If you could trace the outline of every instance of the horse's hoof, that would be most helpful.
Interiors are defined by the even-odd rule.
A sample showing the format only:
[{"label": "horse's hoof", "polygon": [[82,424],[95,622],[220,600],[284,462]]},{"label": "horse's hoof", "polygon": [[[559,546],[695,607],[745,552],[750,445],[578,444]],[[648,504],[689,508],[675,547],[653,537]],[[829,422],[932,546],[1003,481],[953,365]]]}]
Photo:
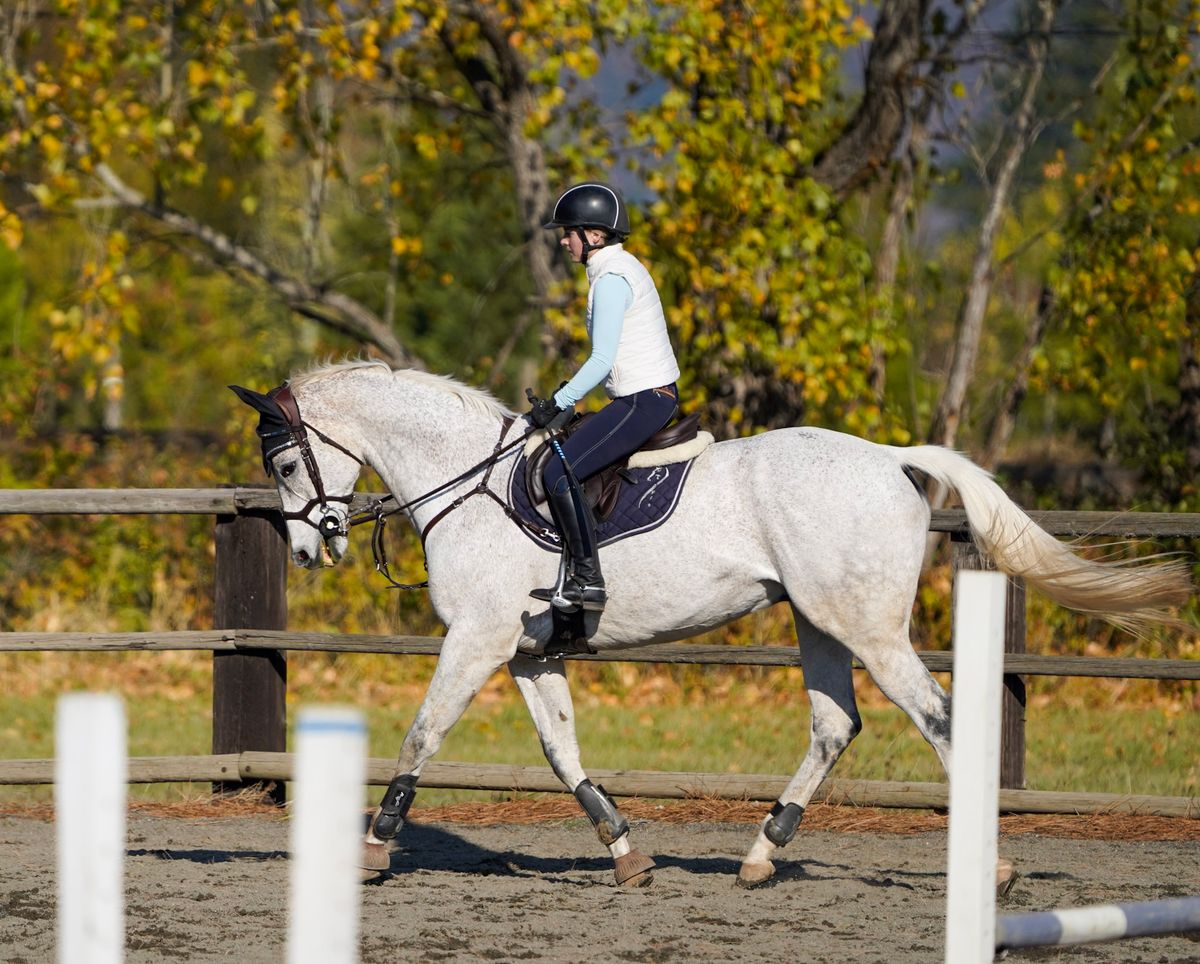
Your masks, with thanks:
[{"label": "horse's hoof", "polygon": [[648,886],[652,882],[653,876],[651,872],[656,865],[651,858],[637,850],[633,850],[620,857],[615,858],[615,880],[618,885],[631,888]]},{"label": "horse's hoof", "polygon": [[751,888],[761,885],[771,878],[775,872],[775,866],[770,860],[759,863],[751,863],[747,862],[742,864],[736,882],[739,887]]},{"label": "horse's hoof", "polygon": [[361,868],[366,871],[383,872],[388,870],[390,866],[390,855],[385,844],[364,843],[361,861]]},{"label": "horse's hoof", "polygon": [[1001,857],[997,861],[996,876],[996,893],[997,899],[1002,899],[1008,896],[1021,876],[1015,869],[1012,861]]}]

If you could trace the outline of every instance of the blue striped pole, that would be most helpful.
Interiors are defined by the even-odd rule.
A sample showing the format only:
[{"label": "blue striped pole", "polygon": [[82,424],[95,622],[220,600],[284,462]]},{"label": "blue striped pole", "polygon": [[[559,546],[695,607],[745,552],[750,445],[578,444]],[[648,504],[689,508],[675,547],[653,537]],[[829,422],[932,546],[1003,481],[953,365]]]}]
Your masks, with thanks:
[{"label": "blue striped pole", "polygon": [[1085,943],[1124,937],[1144,936],[1200,929],[1200,896],[1135,903],[1099,905],[1088,907],[1028,913],[998,915],[996,930],[996,948],[1000,949]]}]

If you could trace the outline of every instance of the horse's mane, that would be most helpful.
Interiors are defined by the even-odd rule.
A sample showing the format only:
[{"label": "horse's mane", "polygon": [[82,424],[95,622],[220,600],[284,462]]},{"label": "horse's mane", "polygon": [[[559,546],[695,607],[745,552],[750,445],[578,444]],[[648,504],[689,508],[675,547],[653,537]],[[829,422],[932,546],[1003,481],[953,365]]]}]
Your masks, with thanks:
[{"label": "horse's mane", "polygon": [[322,364],[295,374],[288,381],[294,387],[300,387],[344,373],[369,369],[376,369],[391,376],[434,387],[457,397],[465,407],[502,418],[513,413],[488,392],[465,384],[451,377],[413,369],[394,369],[382,360],[366,359]]}]

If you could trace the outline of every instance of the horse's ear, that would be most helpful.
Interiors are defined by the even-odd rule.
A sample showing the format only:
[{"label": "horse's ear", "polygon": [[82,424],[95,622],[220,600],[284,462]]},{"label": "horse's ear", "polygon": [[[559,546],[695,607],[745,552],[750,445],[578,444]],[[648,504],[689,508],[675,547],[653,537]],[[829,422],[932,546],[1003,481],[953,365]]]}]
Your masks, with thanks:
[{"label": "horse's ear", "polygon": [[276,401],[267,395],[236,385],[227,386],[238,396],[240,400],[268,418],[286,421],[284,414]]},{"label": "horse's ear", "polygon": [[268,475],[272,475],[271,458],[278,450],[297,444],[286,413],[275,398],[240,386],[230,385],[229,387],[240,399],[259,413],[259,419],[256,431],[261,443],[264,469]]}]

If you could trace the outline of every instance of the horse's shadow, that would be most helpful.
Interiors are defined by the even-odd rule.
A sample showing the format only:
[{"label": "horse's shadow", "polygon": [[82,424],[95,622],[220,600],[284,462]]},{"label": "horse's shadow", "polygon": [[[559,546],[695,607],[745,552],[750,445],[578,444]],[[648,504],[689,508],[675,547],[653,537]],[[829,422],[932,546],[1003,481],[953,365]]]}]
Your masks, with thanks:
[{"label": "horse's shadow", "polygon": [[[567,875],[581,872],[610,873],[614,866],[609,856],[547,857],[517,850],[496,850],[475,843],[441,826],[409,824],[397,839],[397,848],[392,852],[389,868],[367,882],[375,884],[416,872],[437,873],[442,872],[558,879],[562,882],[587,885],[585,881]],[[842,864],[833,864],[799,857],[794,860],[776,860],[776,874],[762,886],[771,887],[790,881],[836,879],[855,880],[868,887],[917,889],[921,878],[944,877],[944,872],[928,873],[904,871],[875,876],[864,875],[861,869]],[[726,877],[735,880],[741,864],[740,858],[651,853],[658,870],[678,869],[689,875]],[[590,846],[590,836],[581,831],[581,848]]]},{"label": "horse's shadow", "polygon": [[[581,872],[610,873],[613,868],[612,857],[596,855],[585,855],[566,857],[550,857],[519,850],[498,850],[481,845],[441,826],[409,824],[396,840],[388,870],[382,872],[376,880],[380,882],[412,872],[441,872],[501,875],[519,877],[562,878],[566,883],[568,874]],[[658,868],[677,867],[693,874],[736,874],[738,863],[730,858],[699,857],[695,858],[665,857],[653,854]],[[594,843],[586,832],[581,831],[580,840],[581,850]]]},{"label": "horse's shadow", "polygon": [[[397,839],[388,869],[365,881],[371,885],[419,872],[538,878],[587,887],[589,882],[570,875],[581,873],[607,874],[613,870],[611,857],[596,855],[549,857],[518,850],[490,849],[440,825],[408,824]],[[944,872],[895,871],[880,875],[863,874],[861,868],[800,857],[794,860],[776,860],[776,874],[758,887],[772,887],[792,881],[853,880],[869,887],[915,890],[924,878],[944,877]],[[149,857],[205,864],[286,860],[290,854],[285,850],[249,850],[148,848],[127,850],[127,857]],[[690,875],[736,878],[741,862],[739,858],[651,853],[659,870],[676,869]],[[593,845],[588,833],[580,831],[580,849]]]},{"label": "horse's shadow", "polygon": [[289,855],[287,851],[274,850],[270,851],[238,851],[210,849],[147,848],[126,850],[126,857],[152,857],[162,860],[174,860],[205,864],[216,864],[237,861],[263,861],[281,859],[286,859]]}]

